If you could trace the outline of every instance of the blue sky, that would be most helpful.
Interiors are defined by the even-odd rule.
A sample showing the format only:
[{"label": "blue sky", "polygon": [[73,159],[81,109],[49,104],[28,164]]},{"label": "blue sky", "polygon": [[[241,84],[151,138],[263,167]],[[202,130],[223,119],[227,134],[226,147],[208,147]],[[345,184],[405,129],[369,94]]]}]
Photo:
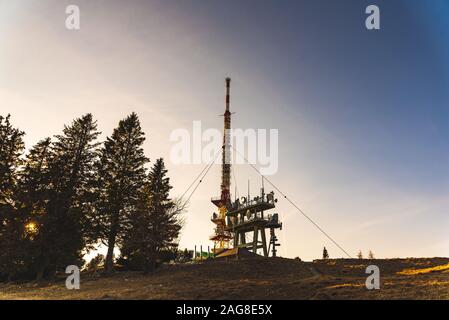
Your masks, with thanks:
[{"label": "blue sky", "polygon": [[[148,136],[146,149],[152,160],[163,155],[167,160],[170,150],[169,134],[176,128],[191,128],[193,120],[201,120],[204,127],[222,128],[221,119],[216,116],[224,109],[224,77],[232,76],[232,110],[237,112],[232,125],[241,128],[279,128],[279,172],[271,179],[354,256],[359,249],[385,257],[410,256],[447,256],[449,252],[449,209],[449,4],[446,0],[332,1],[313,0],[279,1],[205,1],[195,0],[173,1],[103,1],[10,1],[0,0],[0,114],[11,112],[16,123],[27,132],[27,146],[48,135],[57,134],[65,123],[85,112],[94,112],[104,135],[108,135],[120,119],[133,110],[139,113]],[[327,246],[332,257],[342,254],[288,204],[280,202],[278,209],[284,221],[284,228],[280,235],[282,255],[310,259],[319,257],[323,246]],[[181,241],[181,246],[206,245],[213,226],[208,219],[214,209],[208,199],[219,194],[219,169],[217,165],[192,199]],[[181,194],[202,166],[168,164],[176,194]],[[65,8],[67,4],[79,4],[81,11],[81,31],[68,32],[64,26]],[[365,7],[371,4],[379,5],[381,12],[381,31],[367,31],[365,27]],[[235,168],[239,190],[246,190],[247,176],[256,190],[260,180],[242,165]],[[38,119],[44,116],[45,126]]]}]

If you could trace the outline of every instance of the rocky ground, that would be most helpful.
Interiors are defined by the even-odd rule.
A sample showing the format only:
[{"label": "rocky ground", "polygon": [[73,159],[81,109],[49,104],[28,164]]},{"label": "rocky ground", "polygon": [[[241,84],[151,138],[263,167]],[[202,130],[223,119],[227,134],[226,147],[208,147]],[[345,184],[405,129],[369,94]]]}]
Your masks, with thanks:
[{"label": "rocky ground", "polygon": [[[166,265],[153,274],[145,276],[136,272],[120,272],[108,277],[99,274],[85,273],[81,274],[81,289],[69,291],[65,287],[65,279],[52,283],[36,285],[32,283],[20,284],[0,284],[0,299],[183,299],[449,299],[449,258],[418,259],[358,260],[345,259],[308,262],[290,259],[277,258],[234,261],[218,261],[190,264]],[[369,291],[365,286],[366,277],[365,268],[372,264],[379,266],[381,274],[381,289]]]}]

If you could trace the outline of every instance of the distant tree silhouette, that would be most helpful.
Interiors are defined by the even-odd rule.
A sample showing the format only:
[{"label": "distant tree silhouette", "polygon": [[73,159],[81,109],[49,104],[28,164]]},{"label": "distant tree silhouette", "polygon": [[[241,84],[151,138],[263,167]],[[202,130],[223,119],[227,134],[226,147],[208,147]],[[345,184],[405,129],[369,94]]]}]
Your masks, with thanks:
[{"label": "distant tree silhouette", "polygon": [[193,251],[189,251],[186,247],[184,250],[179,252],[178,260],[181,262],[187,262],[192,260],[193,258]]},{"label": "distant tree silhouette", "polygon": [[358,260],[359,259],[363,259],[363,255],[361,250],[360,249],[357,255]]},{"label": "distant tree silhouette", "polygon": [[329,259],[329,255],[327,250],[326,247],[324,247],[323,252],[323,254],[322,259],[327,260],[325,259]]},{"label": "distant tree silhouette", "polygon": [[370,260],[375,259],[373,252],[370,250],[368,255],[368,259],[372,259]]}]

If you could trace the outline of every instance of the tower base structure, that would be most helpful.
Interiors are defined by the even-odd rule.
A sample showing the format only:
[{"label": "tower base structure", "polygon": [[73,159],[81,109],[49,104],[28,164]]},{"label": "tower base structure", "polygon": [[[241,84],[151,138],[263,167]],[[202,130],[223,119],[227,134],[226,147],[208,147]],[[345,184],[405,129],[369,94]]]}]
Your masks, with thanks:
[{"label": "tower base structure", "polygon": [[[238,201],[234,202],[227,214],[229,218],[226,230],[230,232],[233,236],[233,248],[245,248],[255,253],[259,251],[264,257],[272,256],[276,256],[276,249],[279,245],[275,233],[276,229],[282,229],[282,224],[279,220],[279,216],[277,213],[271,214],[266,214],[266,211],[275,208],[276,199],[274,199],[274,192],[265,195],[262,188],[261,196],[248,201],[245,197],[241,203]],[[267,230],[270,234],[270,238],[267,242]]]}]

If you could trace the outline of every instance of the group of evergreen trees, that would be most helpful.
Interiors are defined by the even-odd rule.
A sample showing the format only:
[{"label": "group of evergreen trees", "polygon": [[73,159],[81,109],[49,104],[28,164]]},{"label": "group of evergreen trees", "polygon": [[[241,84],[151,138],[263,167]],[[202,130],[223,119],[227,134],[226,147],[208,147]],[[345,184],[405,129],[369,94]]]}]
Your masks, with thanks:
[{"label": "group of evergreen trees", "polygon": [[120,122],[109,138],[102,144],[98,142],[97,124],[92,115],[88,114],[74,120],[71,125],[65,126],[62,134],[40,141],[25,154],[24,133],[11,125],[10,116],[0,116],[0,280],[34,277],[38,280],[52,277],[59,271],[72,264],[82,266],[83,255],[101,242],[108,247],[105,265],[105,272],[113,271],[114,248],[120,248],[123,261],[138,261],[141,269],[147,272],[155,268],[159,253],[174,245],[180,231],[182,207],[168,197],[171,187],[163,159],[158,159],[148,173],[146,167],[150,160],[144,154],[143,145],[145,138],[137,115],[133,113]]},{"label": "group of evergreen trees", "polygon": [[[329,259],[329,254],[326,248],[327,247],[324,247],[323,252],[322,259],[325,260]],[[373,252],[370,250],[368,255],[368,259],[372,260],[375,259],[374,256]],[[363,259],[363,254],[361,250],[360,249],[357,255],[358,260],[359,259]]]}]

